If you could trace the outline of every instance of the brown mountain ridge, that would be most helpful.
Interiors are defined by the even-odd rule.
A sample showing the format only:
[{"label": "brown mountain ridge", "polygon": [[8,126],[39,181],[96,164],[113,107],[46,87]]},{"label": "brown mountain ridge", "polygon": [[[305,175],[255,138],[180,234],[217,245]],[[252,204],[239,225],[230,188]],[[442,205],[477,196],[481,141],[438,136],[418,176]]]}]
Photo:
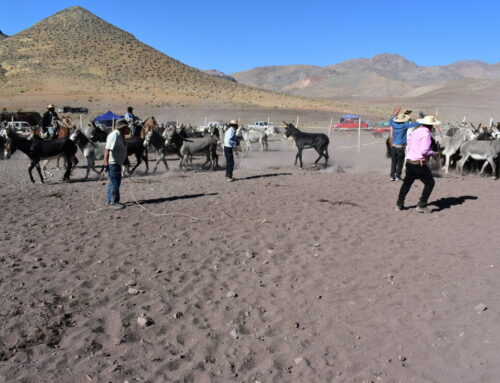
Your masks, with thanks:
[{"label": "brown mountain ridge", "polygon": [[280,94],[232,82],[219,77],[209,75],[186,65],[137,40],[133,35],[110,24],[81,7],[70,7],[37,23],[32,27],[0,41],[0,96],[17,96],[21,93],[25,99],[42,95],[63,97],[70,95],[75,99],[91,97],[112,98],[122,101],[142,99],[146,102],[166,103],[222,104],[228,103],[244,106],[291,107],[313,107],[326,104],[325,102]]},{"label": "brown mountain ridge", "polygon": [[474,84],[481,86],[483,80],[500,81],[500,63],[490,65],[480,61],[463,60],[446,66],[419,66],[399,55],[389,54],[381,54],[368,59],[364,58],[350,60],[337,64],[324,67],[308,65],[266,66],[232,74],[235,79],[242,83],[267,89],[305,96],[326,98],[351,97],[378,98],[403,97],[418,97],[440,89],[444,92],[449,88],[455,89],[454,82],[463,84],[466,79],[472,88],[463,91],[478,91]]}]

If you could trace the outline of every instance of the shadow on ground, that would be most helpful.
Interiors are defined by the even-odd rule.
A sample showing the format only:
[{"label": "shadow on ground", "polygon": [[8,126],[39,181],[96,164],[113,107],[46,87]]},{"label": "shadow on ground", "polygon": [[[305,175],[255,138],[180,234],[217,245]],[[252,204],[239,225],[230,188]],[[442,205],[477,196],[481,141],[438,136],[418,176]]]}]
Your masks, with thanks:
[{"label": "shadow on ground", "polygon": [[143,205],[152,204],[157,204],[161,203],[168,202],[185,199],[191,199],[198,198],[206,196],[211,196],[218,195],[218,193],[200,193],[198,194],[194,194],[175,196],[150,199],[141,200],[137,201],[138,203]]}]

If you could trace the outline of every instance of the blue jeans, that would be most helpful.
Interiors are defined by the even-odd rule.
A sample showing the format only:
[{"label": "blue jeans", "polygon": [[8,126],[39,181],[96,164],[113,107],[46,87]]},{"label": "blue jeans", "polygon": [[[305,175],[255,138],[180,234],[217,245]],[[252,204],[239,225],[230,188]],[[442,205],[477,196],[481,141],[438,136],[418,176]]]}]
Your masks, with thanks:
[{"label": "blue jeans", "polygon": [[120,194],[119,190],[121,182],[121,165],[111,164],[109,166],[108,178],[109,180],[108,184],[108,188],[106,200],[107,203],[114,203],[120,201]]},{"label": "blue jeans", "polygon": [[232,178],[233,174],[234,167],[234,163],[233,148],[231,147],[224,147],[224,153],[226,160],[226,177],[228,177]]}]

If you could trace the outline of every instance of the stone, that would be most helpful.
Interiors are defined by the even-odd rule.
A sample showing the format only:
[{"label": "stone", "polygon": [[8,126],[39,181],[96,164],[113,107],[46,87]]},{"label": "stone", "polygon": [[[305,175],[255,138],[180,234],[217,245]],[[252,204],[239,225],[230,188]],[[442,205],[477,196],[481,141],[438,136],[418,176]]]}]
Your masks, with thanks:
[{"label": "stone", "polygon": [[407,358],[405,356],[401,355],[399,355],[398,359],[400,359],[398,360],[402,362],[406,361]]},{"label": "stone", "polygon": [[303,358],[301,357],[297,357],[299,358],[295,358],[294,361],[296,365],[300,364],[303,360]]},{"label": "stone", "polygon": [[126,286],[136,286],[137,284],[137,282],[133,280],[130,280],[126,282]]},{"label": "stone", "polygon": [[248,259],[253,258],[256,256],[252,253],[253,252],[248,251],[246,251],[244,255],[246,256],[244,257],[250,258]]},{"label": "stone", "polygon": [[231,336],[236,339],[238,338],[238,334],[236,329],[232,329],[230,333]]},{"label": "stone", "polygon": [[233,291],[229,291],[227,294],[227,297],[230,298],[234,297],[238,297],[238,294]]},{"label": "stone", "polygon": [[135,288],[131,287],[128,290],[128,294],[131,295],[137,295],[139,294],[139,290]]},{"label": "stone", "polygon": [[141,316],[137,318],[137,324],[141,327],[147,327],[153,324],[153,321],[147,317]]},{"label": "stone", "polygon": [[476,305],[474,309],[476,311],[479,313],[481,313],[483,311],[487,310],[487,306],[483,303],[480,303]]},{"label": "stone", "polygon": [[173,316],[174,316],[175,319],[179,319],[183,317],[183,313],[179,311],[180,312],[175,312]]}]

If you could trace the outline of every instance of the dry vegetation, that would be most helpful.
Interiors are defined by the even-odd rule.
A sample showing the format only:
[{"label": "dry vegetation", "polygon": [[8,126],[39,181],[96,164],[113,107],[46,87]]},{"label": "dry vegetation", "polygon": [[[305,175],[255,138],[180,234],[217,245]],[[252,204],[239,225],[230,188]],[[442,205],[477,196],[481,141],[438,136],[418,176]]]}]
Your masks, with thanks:
[{"label": "dry vegetation", "polygon": [[196,104],[220,104],[228,102],[238,106],[259,106],[292,108],[329,107],[332,103],[275,93],[239,84],[208,75],[176,60],[137,40],[133,35],[117,28],[80,7],[70,7],[1,42],[0,47],[0,95],[14,97],[21,94],[27,99],[41,95],[74,95],[81,101],[89,98],[88,94],[105,98],[125,100],[129,98],[141,100],[145,103]]}]

